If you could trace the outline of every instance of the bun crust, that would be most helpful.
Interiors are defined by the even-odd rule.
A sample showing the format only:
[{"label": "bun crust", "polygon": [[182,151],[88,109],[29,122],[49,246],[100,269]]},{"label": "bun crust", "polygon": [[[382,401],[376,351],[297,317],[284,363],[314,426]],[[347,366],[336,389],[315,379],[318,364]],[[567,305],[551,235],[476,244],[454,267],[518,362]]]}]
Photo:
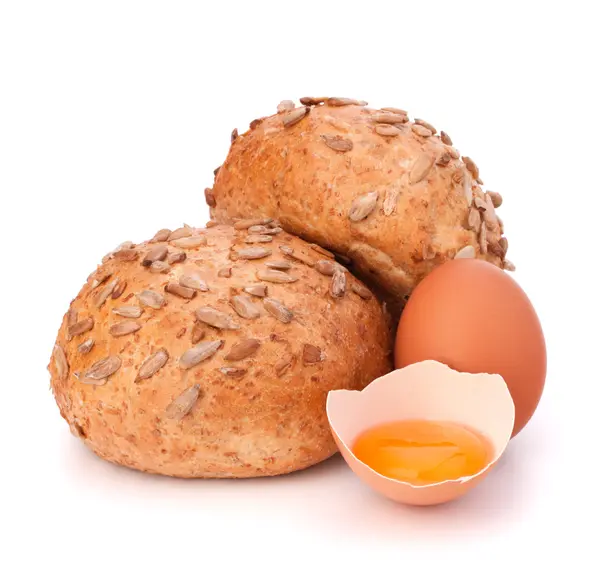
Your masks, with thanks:
[{"label": "bun crust", "polygon": [[306,106],[295,108],[291,101],[279,104],[279,113],[253,122],[249,131],[233,138],[229,156],[216,173],[214,188],[205,190],[212,217],[224,222],[229,219],[267,215],[278,219],[286,230],[351,259],[353,269],[365,282],[379,288],[386,298],[400,307],[417,283],[436,266],[456,256],[475,256],[501,267],[513,268],[505,259],[507,247],[502,225],[494,210],[502,202],[498,193],[484,194],[477,167],[469,157],[461,158],[448,136],[422,120],[410,121],[405,112],[395,109],[376,110],[366,107],[363,102],[336,98],[300,99]]},{"label": "bun crust", "polygon": [[160,230],[153,240],[137,245],[127,243],[108,255],[88,280],[63,319],[50,362],[51,386],[58,405],[71,430],[100,456],[115,463],[153,473],[183,477],[253,477],[287,473],[313,465],[331,456],[336,451],[324,410],[327,392],[335,388],[360,389],[377,377],[391,370],[391,335],[381,305],[360,282],[320,251],[266,220],[202,229]]}]

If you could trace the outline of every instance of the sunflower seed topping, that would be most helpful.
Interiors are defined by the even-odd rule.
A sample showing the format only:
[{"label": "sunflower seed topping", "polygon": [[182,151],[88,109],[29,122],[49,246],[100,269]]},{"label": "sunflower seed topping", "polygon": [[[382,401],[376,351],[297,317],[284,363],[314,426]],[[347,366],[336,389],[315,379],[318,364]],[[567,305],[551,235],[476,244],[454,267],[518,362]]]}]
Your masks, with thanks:
[{"label": "sunflower seed topping", "polygon": [[179,363],[182,368],[187,369],[194,367],[203,361],[213,356],[223,344],[224,340],[217,340],[215,341],[204,341],[192,348],[186,351],[180,358]]},{"label": "sunflower seed topping", "polygon": [[260,311],[252,302],[249,298],[245,296],[238,295],[232,297],[230,302],[232,307],[239,316],[246,319],[254,319],[260,317]]},{"label": "sunflower seed topping", "polygon": [[272,250],[268,248],[262,247],[248,247],[244,248],[238,249],[233,252],[233,256],[239,259],[252,260],[261,259],[268,256],[272,254]]},{"label": "sunflower seed topping", "polygon": [[271,218],[256,218],[252,219],[244,219],[236,221],[233,226],[235,230],[247,230],[255,226],[265,226],[274,220]]},{"label": "sunflower seed topping", "polygon": [[501,237],[498,242],[502,249],[504,253],[504,255],[507,253],[508,249],[508,241],[506,237]]},{"label": "sunflower seed topping", "polygon": [[283,323],[290,323],[294,316],[293,312],[285,306],[279,301],[269,298],[265,298],[263,301],[263,305],[266,311],[275,318]]},{"label": "sunflower seed topping", "polygon": [[421,137],[428,137],[432,136],[432,131],[426,127],[422,126],[417,123],[413,124],[412,123],[411,129],[415,134]]},{"label": "sunflower seed topping", "polygon": [[88,317],[78,322],[73,325],[68,327],[68,334],[70,338],[83,334],[93,329],[94,325],[94,321],[92,317]]},{"label": "sunflower seed topping", "polygon": [[169,254],[167,258],[167,262],[170,264],[181,263],[185,261],[187,257],[187,256],[185,252],[174,252]]},{"label": "sunflower seed topping", "polygon": [[181,238],[172,242],[172,245],[184,249],[193,249],[207,244],[207,239],[205,235],[198,235],[194,236]]},{"label": "sunflower seed topping", "polygon": [[288,261],[282,260],[276,260],[272,261],[265,262],[265,266],[272,269],[282,270],[284,271],[288,270],[292,268],[292,264]]},{"label": "sunflower seed topping", "polygon": [[60,345],[56,344],[54,347],[54,363],[59,379],[63,380],[68,376],[69,370],[69,366],[64,350]]},{"label": "sunflower seed topping", "polygon": [[396,114],[400,114],[407,115],[407,111],[400,109],[392,107],[386,107],[381,109],[384,112],[388,112]]},{"label": "sunflower seed topping", "polygon": [[458,151],[458,150],[451,146],[447,146],[446,151],[450,154],[453,159],[459,159],[460,155],[460,154]]},{"label": "sunflower seed topping", "polygon": [[122,362],[118,356],[111,356],[102,359],[95,363],[84,373],[82,381],[83,383],[83,379],[94,382],[106,379],[114,374],[120,369]]},{"label": "sunflower seed topping", "polygon": [[495,208],[499,208],[502,204],[503,200],[501,195],[497,192],[489,191],[486,193],[488,194],[494,207]]},{"label": "sunflower seed topping", "polygon": [[343,297],[346,291],[346,273],[338,269],[333,274],[329,289],[330,295],[334,298],[339,298]]},{"label": "sunflower seed topping", "polygon": [[455,254],[454,259],[458,259],[475,258],[475,248],[471,245],[467,245],[461,249]]},{"label": "sunflower seed topping", "polygon": [[400,191],[399,186],[393,186],[386,189],[385,195],[383,203],[383,211],[385,216],[390,216],[395,212],[398,198]]},{"label": "sunflower seed topping", "polygon": [[290,283],[294,282],[298,280],[298,278],[288,273],[274,269],[265,269],[257,271],[257,278],[262,281],[276,283]]},{"label": "sunflower seed topping", "polygon": [[133,261],[137,259],[138,255],[138,251],[135,249],[121,249],[114,253],[114,258],[120,261],[127,262]]},{"label": "sunflower seed topping", "polygon": [[320,273],[327,276],[331,276],[341,267],[333,261],[327,260],[319,260],[315,265],[315,269]]},{"label": "sunflower seed topping", "polygon": [[253,355],[259,348],[261,344],[257,339],[245,339],[234,344],[229,352],[224,357],[225,360],[230,361],[241,361]]},{"label": "sunflower seed topping", "polygon": [[253,285],[244,287],[244,291],[249,294],[255,296],[263,298],[267,296],[267,286],[258,284],[259,285]]},{"label": "sunflower seed topping", "polygon": [[477,208],[470,208],[468,219],[468,225],[474,232],[478,233],[480,229],[481,225],[481,214]]},{"label": "sunflower seed topping", "polygon": [[503,264],[503,268],[507,271],[513,272],[516,270],[515,266],[512,262],[508,260],[504,260]]},{"label": "sunflower seed topping", "polygon": [[473,178],[478,179],[479,177],[479,169],[471,158],[463,156],[462,159],[467,169],[473,176]]},{"label": "sunflower seed topping", "polygon": [[230,139],[232,144],[238,137],[239,135],[237,128],[234,128],[231,133]]},{"label": "sunflower seed topping", "polygon": [[154,236],[151,241],[152,242],[167,242],[171,234],[172,233],[170,229],[160,229]]},{"label": "sunflower seed topping", "polygon": [[288,112],[283,115],[283,124],[285,128],[291,127],[301,121],[310,111],[310,107],[302,106]]},{"label": "sunflower seed topping", "polygon": [[388,124],[380,124],[375,127],[375,132],[380,135],[386,137],[393,137],[398,135],[402,132],[398,127]]},{"label": "sunflower seed topping", "polygon": [[200,395],[200,384],[196,384],[187,389],[171,402],[167,407],[165,413],[167,418],[177,420],[183,419],[192,409],[198,400]]},{"label": "sunflower seed topping", "polygon": [[287,354],[277,361],[274,367],[276,373],[280,378],[292,365],[295,358],[291,355]]},{"label": "sunflower seed topping", "polygon": [[114,324],[110,327],[109,332],[112,336],[117,337],[125,336],[136,332],[141,329],[141,325],[134,321],[125,321]]},{"label": "sunflower seed topping", "polygon": [[134,305],[126,305],[113,309],[112,312],[116,315],[128,318],[138,318],[142,315],[143,311],[141,307]]},{"label": "sunflower seed topping", "polygon": [[247,236],[244,241],[245,243],[250,244],[263,243],[267,243],[272,242],[273,238],[271,235],[252,234],[252,235]]},{"label": "sunflower seed topping", "polygon": [[149,378],[158,372],[167,362],[169,358],[169,355],[166,349],[162,348],[155,353],[146,358],[140,367],[136,380],[137,381]]},{"label": "sunflower seed topping", "polygon": [[218,277],[225,278],[230,278],[232,274],[232,268],[230,267],[223,267],[217,272]]},{"label": "sunflower seed topping", "polygon": [[306,365],[310,365],[318,363],[324,361],[325,357],[321,349],[313,345],[309,344],[304,344],[303,349],[303,363]]},{"label": "sunflower seed topping", "polygon": [[127,282],[125,281],[119,281],[115,287],[113,291],[111,296],[113,300],[115,300],[121,297],[125,290],[127,286]]},{"label": "sunflower seed topping", "polygon": [[191,341],[194,345],[201,341],[205,337],[206,331],[203,326],[200,322],[196,322],[193,326],[191,336]]},{"label": "sunflower seed topping", "polygon": [[411,170],[409,174],[409,178],[410,184],[415,184],[422,181],[431,171],[434,165],[435,160],[433,155],[426,153],[422,153],[415,161]]},{"label": "sunflower seed topping", "polygon": [[165,287],[165,291],[169,293],[180,297],[186,299],[191,299],[195,297],[197,293],[195,289],[185,287],[180,284],[176,283],[168,283]]},{"label": "sunflower seed topping", "polygon": [[339,97],[331,97],[326,99],[326,104],[330,106],[340,106],[353,105],[366,106],[368,102],[349,98]]},{"label": "sunflower seed topping", "polygon": [[378,198],[378,192],[374,191],[362,195],[356,198],[353,202],[348,214],[350,221],[355,222],[361,221],[371,214],[375,208]]},{"label": "sunflower seed topping", "polygon": [[184,226],[175,230],[169,235],[168,240],[169,242],[188,237],[192,236],[193,232],[190,226],[184,225]]},{"label": "sunflower seed topping", "polygon": [[162,273],[166,272],[170,270],[170,265],[167,263],[163,261],[154,261],[150,266],[150,271],[153,273]]},{"label": "sunflower seed topping", "polygon": [[307,106],[312,106],[321,104],[327,101],[327,97],[304,97],[300,98],[300,103]]},{"label": "sunflower seed topping", "polygon": [[383,113],[375,114],[372,118],[374,122],[384,124],[402,124],[407,122],[408,118],[407,114],[397,113]]},{"label": "sunflower seed topping", "polygon": [[365,300],[368,300],[372,298],[372,294],[368,288],[360,283],[354,282],[352,285],[352,291],[356,294],[361,298]]},{"label": "sunflower seed topping", "polygon": [[112,295],[116,288],[119,283],[119,279],[120,278],[116,277],[97,294],[94,300],[94,306],[99,309],[102,307],[108,298],[108,297]]},{"label": "sunflower seed topping", "polygon": [[230,315],[219,311],[209,306],[199,308],[195,312],[196,320],[203,322],[208,325],[219,329],[236,330],[240,328],[240,327]]},{"label": "sunflower seed topping", "polygon": [[142,266],[149,267],[154,261],[164,261],[168,254],[168,249],[167,245],[157,245],[150,249],[142,261]]},{"label": "sunflower seed topping", "polygon": [[209,288],[206,282],[201,278],[199,274],[195,273],[189,274],[184,274],[180,276],[179,280],[179,284],[183,287],[196,290],[203,292],[209,291]]},{"label": "sunflower seed topping", "polygon": [[424,120],[420,119],[415,119],[414,122],[418,125],[423,127],[429,130],[432,134],[436,134],[437,132],[436,128]]},{"label": "sunflower seed topping", "polygon": [[78,352],[83,355],[84,355],[90,352],[93,347],[94,347],[95,341],[94,339],[90,338],[83,342],[78,346]]},{"label": "sunflower seed topping", "polygon": [[442,142],[446,145],[451,146],[453,145],[452,141],[450,137],[446,132],[442,131],[440,133],[440,138]]},{"label": "sunflower seed topping", "polygon": [[332,259],[336,256],[330,251],[321,247],[316,244],[312,243],[308,246],[316,252],[321,254]]},{"label": "sunflower seed topping", "polygon": [[206,204],[210,207],[215,207],[216,205],[216,201],[214,196],[214,192],[213,190],[209,188],[205,188],[204,192]]},{"label": "sunflower seed topping", "polygon": [[314,259],[303,253],[298,251],[291,247],[286,245],[280,245],[279,248],[282,253],[288,257],[303,263],[310,267],[314,267],[315,263]]},{"label": "sunflower seed topping", "polygon": [[144,290],[138,295],[138,299],[141,304],[145,306],[149,307],[153,309],[159,309],[163,307],[165,303],[165,299],[164,296],[157,292],[152,290]]},{"label": "sunflower seed topping", "polygon": [[487,237],[487,230],[486,223],[482,222],[480,231],[479,236],[479,243],[482,254],[486,254],[488,250]]},{"label": "sunflower seed topping", "polygon": [[277,113],[281,113],[292,110],[296,107],[293,101],[289,100],[283,100],[278,104],[277,109]]},{"label": "sunflower seed topping", "polygon": [[231,377],[237,378],[241,377],[246,374],[247,370],[242,368],[234,367],[220,367],[219,370],[223,375]]},{"label": "sunflower seed topping", "polygon": [[338,152],[345,152],[349,151],[353,149],[353,144],[352,140],[343,137],[339,135],[320,135],[326,145],[331,149]]}]

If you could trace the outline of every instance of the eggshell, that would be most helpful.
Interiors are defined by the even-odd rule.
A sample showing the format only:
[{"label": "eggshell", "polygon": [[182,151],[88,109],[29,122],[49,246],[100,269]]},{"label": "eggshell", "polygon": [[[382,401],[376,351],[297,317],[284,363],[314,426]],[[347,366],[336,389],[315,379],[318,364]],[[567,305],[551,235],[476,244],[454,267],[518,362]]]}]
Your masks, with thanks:
[{"label": "eggshell", "polygon": [[516,407],[516,415],[513,437],[527,424],[538,406],[544,387],[546,374],[546,347],[541,325],[532,304],[523,290],[511,276],[493,265],[477,259],[458,259],[437,267],[418,285],[408,301],[399,323],[395,347],[395,367],[399,368],[427,359],[437,360],[459,371],[474,373],[499,373],[506,381]]},{"label": "eggshell", "polygon": [[[498,374],[474,374],[458,372],[437,361],[426,360],[392,372],[375,380],[361,391],[337,390],[329,392],[326,405],[327,416],[337,445],[346,462],[358,477],[379,493],[398,502],[414,505],[433,505],[456,499],[478,484],[490,471],[504,451],[510,439],[514,423],[515,407],[504,379]],[[381,475],[355,457],[351,449],[360,433],[374,426],[405,419],[417,419],[450,421],[462,424],[483,434],[489,441],[493,449],[493,456],[489,464],[476,475],[429,485],[417,486]]]}]

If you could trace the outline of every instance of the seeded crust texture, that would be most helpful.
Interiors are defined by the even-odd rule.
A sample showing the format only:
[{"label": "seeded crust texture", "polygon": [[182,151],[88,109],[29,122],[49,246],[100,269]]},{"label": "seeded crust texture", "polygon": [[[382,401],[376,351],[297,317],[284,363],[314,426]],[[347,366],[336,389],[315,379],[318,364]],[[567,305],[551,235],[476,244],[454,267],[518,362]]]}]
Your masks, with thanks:
[{"label": "seeded crust texture", "polygon": [[325,251],[288,234],[267,218],[230,226],[212,225],[205,229],[160,230],[152,240],[137,245],[127,242],[106,256],[73,302],[63,319],[49,365],[52,389],[61,413],[74,433],[97,454],[110,461],[147,472],[183,477],[248,477],[284,474],[311,466],[331,456],[336,450],[325,415],[326,392],[333,389],[361,389],[377,377],[391,370],[391,336],[385,315],[377,299]]},{"label": "seeded crust texture", "polygon": [[212,217],[223,222],[245,217],[272,216],[288,231],[349,258],[354,271],[368,284],[382,291],[384,297],[400,309],[415,285],[437,265],[456,257],[477,257],[509,270],[515,268],[506,258],[507,244],[502,223],[494,211],[503,201],[498,193],[485,191],[476,164],[468,157],[461,157],[448,135],[421,119],[410,120],[406,112],[395,108],[371,109],[363,101],[341,98],[307,98],[300,99],[302,105],[298,107],[291,101],[280,102],[277,114],[251,122],[249,131],[240,135],[235,130],[227,159],[215,173],[214,188],[204,191]]}]

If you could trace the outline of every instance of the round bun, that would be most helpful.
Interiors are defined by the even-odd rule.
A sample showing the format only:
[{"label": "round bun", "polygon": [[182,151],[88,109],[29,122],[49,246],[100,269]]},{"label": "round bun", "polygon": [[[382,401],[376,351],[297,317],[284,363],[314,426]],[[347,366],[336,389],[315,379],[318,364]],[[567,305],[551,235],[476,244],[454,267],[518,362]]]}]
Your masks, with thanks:
[{"label": "round bun", "polygon": [[108,255],[88,280],[63,319],[50,363],[51,384],[57,404],[72,430],[98,455],[115,463],[154,473],[183,477],[252,477],[288,473],[321,462],[336,451],[325,414],[326,394],[333,389],[361,389],[377,377],[391,370],[391,338],[387,319],[376,297],[323,250],[286,233],[266,219],[203,229],[160,230],[152,240],[136,245],[127,242]]},{"label": "round bun", "polygon": [[303,98],[300,108],[290,101],[281,102],[276,115],[253,121],[248,132],[239,136],[234,132],[228,158],[216,172],[214,187],[204,192],[213,218],[220,220],[267,215],[278,219],[286,230],[351,259],[352,269],[367,283],[382,290],[386,298],[401,306],[415,286],[436,266],[457,256],[476,257],[508,269],[513,266],[505,260],[507,245],[501,222],[494,211],[503,201],[497,192],[484,192],[477,166],[469,157],[460,157],[448,135],[420,119],[410,121],[405,111],[392,108],[380,110],[368,108],[365,102],[341,98]]}]

